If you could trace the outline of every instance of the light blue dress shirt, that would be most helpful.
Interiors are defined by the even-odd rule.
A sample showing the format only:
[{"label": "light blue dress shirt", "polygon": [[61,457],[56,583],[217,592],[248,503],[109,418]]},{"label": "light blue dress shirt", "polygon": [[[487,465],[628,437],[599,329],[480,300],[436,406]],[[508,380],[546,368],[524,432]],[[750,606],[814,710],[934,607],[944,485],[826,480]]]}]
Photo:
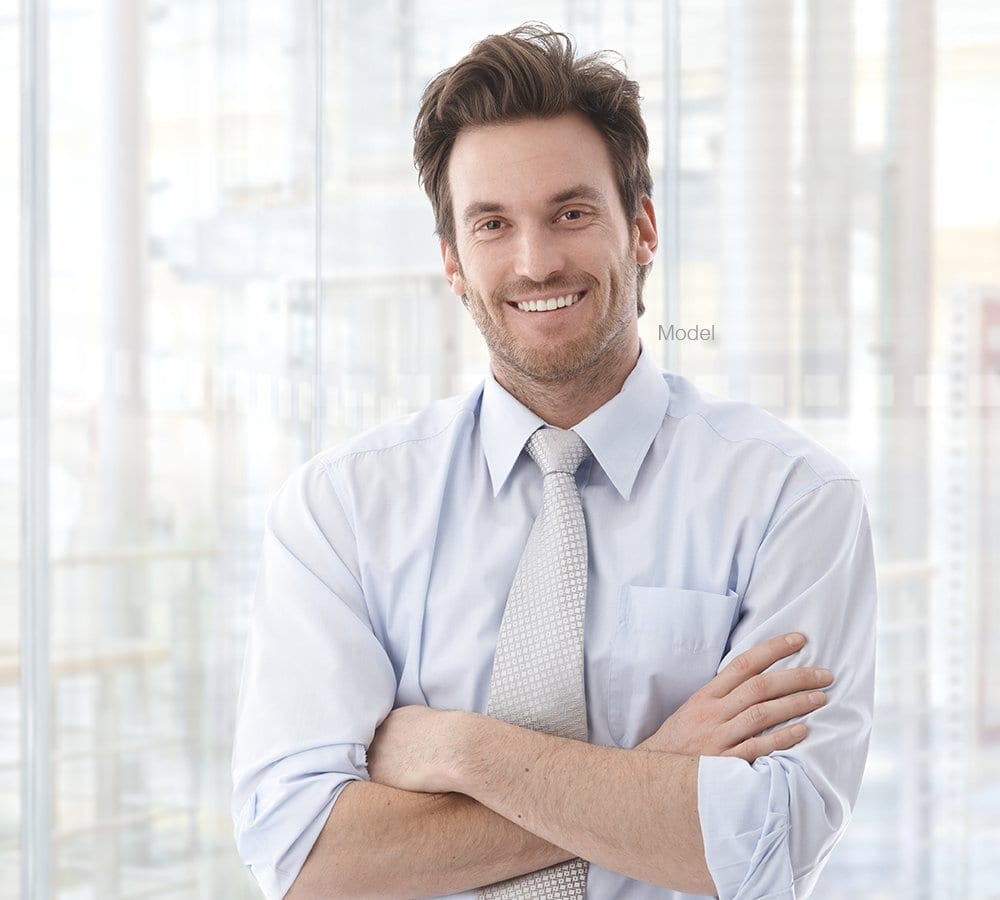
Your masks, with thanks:
[{"label": "light blue dress shirt", "polygon": [[[590,743],[631,748],[649,736],[695,691],[742,651],[785,631],[807,634],[806,648],[779,664],[828,666],[835,674],[827,706],[809,715],[810,734],[800,745],[749,764],[736,758],[702,757],[697,795],[707,862],[721,898],[802,898],[809,893],[851,814],[866,758],[872,719],[876,596],[870,529],[862,487],[853,472],[829,453],[757,407],[704,394],[684,377],[660,370],[645,347],[619,394],[574,427],[594,454],[577,472],[589,537],[589,579],[585,634],[585,678]],[[392,708],[412,704],[485,713],[498,631],[514,572],[541,503],[542,475],[522,447],[542,421],[489,376],[477,388],[322,452],[294,471],[269,505],[240,692],[233,757],[235,837],[239,852],[269,899],[288,891],[346,782],[367,778],[366,748]],[[596,900],[689,897],[590,865],[587,896]]]}]

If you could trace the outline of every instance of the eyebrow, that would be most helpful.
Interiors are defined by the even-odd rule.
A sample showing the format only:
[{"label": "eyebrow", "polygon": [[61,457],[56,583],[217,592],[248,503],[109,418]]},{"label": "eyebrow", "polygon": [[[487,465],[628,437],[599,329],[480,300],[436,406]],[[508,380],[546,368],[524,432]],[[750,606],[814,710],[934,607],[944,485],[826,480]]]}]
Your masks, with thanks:
[{"label": "eyebrow", "polygon": [[[581,183],[563,190],[549,197],[548,205],[553,206],[572,200],[585,200],[602,207],[607,205],[606,196],[599,190],[586,184]],[[462,222],[467,225],[471,220],[482,214],[489,213],[502,213],[506,209],[502,204],[488,201],[478,201],[468,204],[463,213]]]}]

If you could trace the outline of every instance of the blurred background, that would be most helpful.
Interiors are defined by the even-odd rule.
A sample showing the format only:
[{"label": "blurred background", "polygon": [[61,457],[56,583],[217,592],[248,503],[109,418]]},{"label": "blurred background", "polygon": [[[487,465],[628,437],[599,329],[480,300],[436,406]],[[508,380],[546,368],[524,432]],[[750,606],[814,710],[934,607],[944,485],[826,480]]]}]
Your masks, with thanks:
[{"label": "blurred background", "polygon": [[[324,446],[479,382],[488,362],[480,337],[442,277],[431,212],[411,165],[412,124],[423,85],[483,36],[535,18],[574,35],[581,50],[619,50],[642,89],[662,241],[639,327],[649,351],[711,392],[756,402],[828,446],[860,474],[870,499],[880,580],[879,669],[871,758],[853,822],[821,878],[817,898],[1000,898],[1000,5],[990,0],[650,0],[482,3],[435,0],[263,3],[235,0],[0,0],[0,597],[0,897],[252,899],[259,892],[235,852],[229,808],[232,725],[265,506],[288,473]],[[668,327],[716,327],[714,343],[660,340]]]}]

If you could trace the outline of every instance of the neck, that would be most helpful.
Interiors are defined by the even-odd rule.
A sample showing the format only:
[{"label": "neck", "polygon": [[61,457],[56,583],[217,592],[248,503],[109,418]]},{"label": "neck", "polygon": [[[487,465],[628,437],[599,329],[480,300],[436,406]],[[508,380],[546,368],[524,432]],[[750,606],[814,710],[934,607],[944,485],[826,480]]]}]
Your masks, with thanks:
[{"label": "neck", "polygon": [[607,349],[606,353],[587,368],[564,380],[556,381],[543,381],[515,371],[493,359],[492,370],[497,382],[525,406],[550,425],[565,429],[573,427],[607,402],[618,393],[637,362],[641,350],[638,334],[632,333],[628,340]]}]

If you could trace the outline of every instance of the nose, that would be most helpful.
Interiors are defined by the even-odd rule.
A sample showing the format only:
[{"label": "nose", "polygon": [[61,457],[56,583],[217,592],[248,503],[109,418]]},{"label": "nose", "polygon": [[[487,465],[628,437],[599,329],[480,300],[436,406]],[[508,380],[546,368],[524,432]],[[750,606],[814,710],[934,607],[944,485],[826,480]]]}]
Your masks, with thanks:
[{"label": "nose", "polygon": [[527,226],[521,228],[516,241],[514,267],[516,275],[540,283],[544,282],[549,278],[563,269],[565,262],[565,258],[557,238],[542,228]]}]

